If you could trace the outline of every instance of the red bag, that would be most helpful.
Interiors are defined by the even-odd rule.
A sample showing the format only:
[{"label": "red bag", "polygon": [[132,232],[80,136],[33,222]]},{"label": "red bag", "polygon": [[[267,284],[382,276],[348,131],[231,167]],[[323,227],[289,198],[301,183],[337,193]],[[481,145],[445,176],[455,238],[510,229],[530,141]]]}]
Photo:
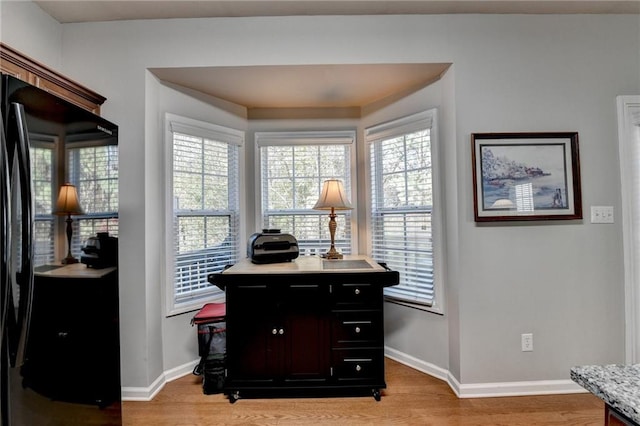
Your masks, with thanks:
[{"label": "red bag", "polygon": [[226,303],[206,303],[191,320],[191,324],[199,324],[213,322],[224,321],[226,313]]}]

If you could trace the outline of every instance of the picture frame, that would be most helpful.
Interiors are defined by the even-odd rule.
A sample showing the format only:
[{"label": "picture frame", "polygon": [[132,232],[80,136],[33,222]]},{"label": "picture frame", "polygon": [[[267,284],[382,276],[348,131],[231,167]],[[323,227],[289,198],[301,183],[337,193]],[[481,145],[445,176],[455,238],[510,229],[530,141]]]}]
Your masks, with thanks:
[{"label": "picture frame", "polygon": [[476,222],[552,220],[577,220],[583,218],[582,207],[578,136],[578,132],[531,132],[527,133],[471,133],[474,201],[474,217]]}]

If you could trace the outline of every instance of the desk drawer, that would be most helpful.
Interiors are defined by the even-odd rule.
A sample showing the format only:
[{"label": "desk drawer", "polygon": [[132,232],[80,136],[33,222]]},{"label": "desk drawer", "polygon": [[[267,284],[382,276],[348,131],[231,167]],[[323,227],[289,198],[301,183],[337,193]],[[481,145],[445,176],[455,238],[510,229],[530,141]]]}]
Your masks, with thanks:
[{"label": "desk drawer", "polygon": [[382,349],[358,349],[356,350],[335,350],[333,353],[333,367],[334,377],[339,381],[373,381],[384,378],[384,365]]},{"label": "desk drawer", "polygon": [[352,307],[365,308],[377,308],[381,306],[382,298],[382,287],[377,285],[362,283],[346,283],[342,284],[337,284],[333,286],[334,304],[336,308],[347,308]]},{"label": "desk drawer", "polygon": [[383,334],[382,323],[382,312],[370,311],[366,312],[334,312],[335,318],[333,322],[332,337],[333,347],[339,347],[362,346],[382,346],[382,338]]}]

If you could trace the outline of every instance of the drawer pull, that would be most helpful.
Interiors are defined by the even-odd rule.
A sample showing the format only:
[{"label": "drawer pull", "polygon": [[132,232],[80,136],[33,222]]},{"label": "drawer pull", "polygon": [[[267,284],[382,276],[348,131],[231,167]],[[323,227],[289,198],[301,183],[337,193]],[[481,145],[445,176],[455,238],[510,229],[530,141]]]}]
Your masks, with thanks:
[{"label": "drawer pull", "polygon": [[278,333],[278,330],[275,328],[272,329],[272,334],[275,335]]},{"label": "drawer pull", "polygon": [[279,331],[279,334],[282,335],[284,334],[284,329],[281,328]]},{"label": "drawer pull", "polygon": [[355,329],[355,333],[360,333],[361,331],[360,327],[357,327],[356,325]]},{"label": "drawer pull", "polygon": [[360,289],[356,288],[354,292],[355,292],[356,295],[359,295],[360,293]]},{"label": "drawer pull", "polygon": [[362,368],[358,363],[355,368],[356,371],[359,372],[363,369]]}]

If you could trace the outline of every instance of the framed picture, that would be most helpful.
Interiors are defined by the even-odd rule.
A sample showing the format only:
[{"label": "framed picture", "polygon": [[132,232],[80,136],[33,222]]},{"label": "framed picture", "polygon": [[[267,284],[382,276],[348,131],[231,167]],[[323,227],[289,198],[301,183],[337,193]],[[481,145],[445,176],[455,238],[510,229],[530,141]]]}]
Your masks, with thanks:
[{"label": "framed picture", "polygon": [[545,133],[475,133],[471,135],[474,197],[474,214],[476,222],[539,220],[567,220],[582,219],[579,157],[577,132],[547,132]]}]

